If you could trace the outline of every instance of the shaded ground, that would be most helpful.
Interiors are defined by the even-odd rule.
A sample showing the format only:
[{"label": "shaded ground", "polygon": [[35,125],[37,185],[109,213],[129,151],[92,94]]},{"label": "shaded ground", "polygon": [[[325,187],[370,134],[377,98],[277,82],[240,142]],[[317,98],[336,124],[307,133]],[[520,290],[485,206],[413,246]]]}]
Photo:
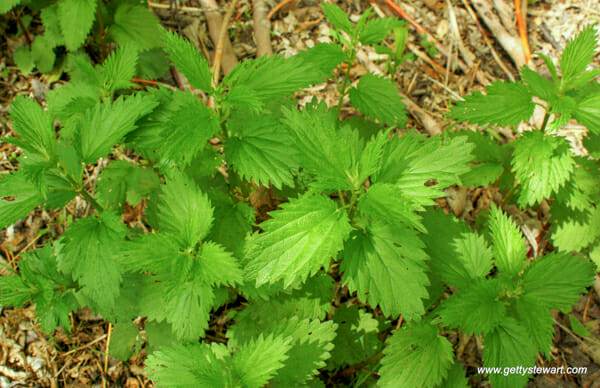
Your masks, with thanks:
[{"label": "shaded ground", "polygon": [[[398,76],[400,88],[417,107],[411,110],[410,127],[428,131],[434,125],[445,129],[448,124],[445,115],[453,101],[475,88],[481,88],[483,82],[514,77],[518,74],[515,58],[498,43],[498,36],[489,29],[471,0],[415,0],[401,6],[419,27],[431,34],[426,39],[413,31],[409,47],[417,59],[403,65]],[[33,307],[22,309],[2,309],[0,317],[0,387],[25,386],[87,386],[94,385],[139,387],[152,385],[144,378],[143,363],[144,351],[127,362],[121,362],[105,356],[109,335],[108,324],[84,310],[73,316],[73,333],[60,332],[53,338],[45,338],[33,320]],[[600,1],[596,0],[536,1],[529,5],[527,18],[530,46],[533,53],[541,51],[555,58],[567,41],[585,24],[600,21]],[[538,376],[529,385],[537,387],[600,387],[600,349],[569,333],[570,324],[565,316],[557,314],[556,318],[565,328],[556,328],[552,362],[539,359],[539,365],[587,366],[589,372],[582,376]],[[324,22],[317,1],[289,1],[272,16],[272,43],[274,52],[290,54],[328,39],[328,27]],[[36,211],[25,220],[0,233],[0,262],[14,267],[21,252],[32,249],[45,240],[61,235],[63,227],[61,215]],[[29,94],[43,101],[45,92],[58,80],[52,77],[35,74],[26,77],[20,76],[12,61],[12,50],[19,42],[10,38],[0,43],[0,131],[3,136],[9,132],[7,109],[12,98],[19,94]],[[160,5],[153,7],[164,23],[203,43],[203,49],[211,53],[212,46],[201,9],[170,10],[166,0]],[[234,15],[229,32],[237,58],[254,57],[256,50],[253,35],[252,8],[248,1],[241,1]],[[450,190],[448,199],[439,202],[459,216],[470,219],[498,193],[487,190]],[[600,301],[598,293],[592,290],[574,307],[574,314],[594,336],[600,337]],[[473,338],[453,338],[462,360],[468,368],[472,385],[483,385],[481,377],[474,374],[481,361],[481,342]],[[545,213],[521,213],[515,208],[513,214],[524,226],[525,233],[532,244],[544,240],[541,219]],[[362,50],[359,56],[360,65],[352,69],[352,75],[357,76],[368,70],[378,72],[383,59],[372,51]],[[334,84],[317,85],[299,98],[303,100],[315,95],[333,103],[337,98]],[[0,173],[15,169],[15,148],[0,142]],[[496,10],[493,15],[511,35],[518,38],[513,13],[503,13]],[[344,1],[356,18],[369,4],[365,1]],[[381,15],[390,11],[381,0],[376,10]],[[79,204],[74,201],[66,212],[76,212]],[[198,7],[195,0],[179,4],[194,8]],[[534,56],[533,63],[543,69],[542,61]],[[512,2],[505,0],[505,10],[512,11]],[[434,38],[447,55],[435,49]],[[269,10],[279,2],[267,1]],[[578,127],[567,128],[577,134]]]}]

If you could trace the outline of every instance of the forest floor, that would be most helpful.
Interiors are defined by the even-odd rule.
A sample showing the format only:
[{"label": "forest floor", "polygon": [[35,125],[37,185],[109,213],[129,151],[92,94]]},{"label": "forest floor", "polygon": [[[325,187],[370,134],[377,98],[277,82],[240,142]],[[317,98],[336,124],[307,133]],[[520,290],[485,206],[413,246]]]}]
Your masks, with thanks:
[{"label": "forest floor", "polygon": [[[518,70],[525,62],[526,54],[518,31],[512,0],[414,0],[398,2],[380,0],[375,2],[375,12],[379,15],[408,16],[411,33],[409,48],[416,58],[400,68],[399,87],[406,97],[411,118],[407,126],[431,133],[449,128],[451,124],[446,118],[449,106],[470,91],[477,90],[497,79],[518,78]],[[106,356],[110,341],[109,324],[85,309],[73,315],[73,333],[58,331],[54,339],[44,336],[35,322],[33,307],[18,309],[0,308],[0,387],[41,386],[109,386],[144,387],[151,386],[143,371],[144,351],[124,363]],[[527,38],[532,56],[530,65],[543,69],[543,62],[535,53],[542,52],[556,59],[568,40],[587,23],[600,23],[600,0],[529,1],[526,11]],[[268,16],[271,22],[270,35],[272,52],[290,55],[318,43],[329,41],[329,31],[319,7],[319,0],[266,0]],[[557,314],[552,361],[539,358],[538,365],[565,365],[589,368],[585,375],[538,375],[529,383],[533,387],[600,387],[600,346],[573,335],[567,315]],[[12,62],[12,51],[17,42],[3,40],[0,45],[0,135],[9,132],[7,112],[11,100],[18,94],[32,95],[43,102],[45,93],[60,80],[37,73],[22,77]],[[154,0],[150,5],[165,25],[186,35],[210,56],[213,48],[204,13],[197,1],[179,1],[179,9],[171,8],[171,2]],[[13,265],[22,252],[35,248],[43,239],[43,231],[55,214],[37,211],[21,222],[0,233],[0,264]],[[254,57],[257,49],[251,0],[238,1],[229,29],[234,55],[239,60]],[[490,190],[451,190],[440,204],[464,219],[470,220],[498,194]],[[600,338],[600,286],[581,298],[572,314],[583,323],[593,337]],[[521,211],[515,208],[511,212],[522,224],[525,235],[535,249],[545,241],[543,223],[548,214]],[[472,376],[481,361],[481,343],[475,339],[461,339],[459,356]],[[350,73],[355,77],[369,71],[380,72],[381,56],[367,49],[360,49],[359,64]],[[321,84],[297,97],[305,101],[316,95],[328,102],[338,100],[334,84]],[[0,172],[13,170],[15,148],[0,142]],[[368,1],[337,1],[356,18],[370,5]],[[501,130],[501,139],[511,139],[511,131]],[[389,3],[400,3],[402,8],[395,8]]]}]

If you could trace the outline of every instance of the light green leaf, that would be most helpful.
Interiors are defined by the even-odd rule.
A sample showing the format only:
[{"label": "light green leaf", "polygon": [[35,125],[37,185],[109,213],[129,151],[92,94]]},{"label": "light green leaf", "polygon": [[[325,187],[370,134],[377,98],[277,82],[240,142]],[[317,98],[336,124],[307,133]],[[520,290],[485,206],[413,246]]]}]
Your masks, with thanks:
[{"label": "light green leaf", "polygon": [[587,127],[589,131],[595,134],[600,134],[600,93],[596,93],[585,97],[584,99],[578,102],[573,115],[576,120],[581,124]]},{"label": "light green leaf", "polygon": [[360,78],[359,82],[356,88],[352,88],[349,94],[351,104],[367,117],[377,120],[385,124],[402,128],[405,126],[407,119],[406,111],[397,87],[391,80],[370,74],[366,74]]},{"label": "light green leaf", "polygon": [[12,103],[10,111],[10,117],[13,122],[13,129],[19,136],[18,146],[45,160],[49,160],[54,153],[55,144],[56,144],[55,134],[52,123],[52,119],[48,113],[43,110],[39,104],[32,99],[21,96],[18,96]]},{"label": "light green leaf", "polygon": [[257,286],[268,283],[273,283],[283,280],[285,287],[305,281],[307,277],[313,275],[323,266],[327,267],[332,257],[339,252],[351,229],[346,213],[343,209],[338,209],[335,202],[323,196],[309,193],[282,205],[281,209],[269,213],[272,218],[259,225],[264,232],[250,238],[247,242],[248,275],[252,278],[256,278]]},{"label": "light green leaf", "polygon": [[404,22],[396,18],[388,17],[383,18],[377,18],[369,20],[359,34],[359,39],[362,44],[368,45],[372,45],[380,42],[390,35],[392,31],[396,28],[404,26]]},{"label": "light green leaf", "polygon": [[4,14],[8,12],[14,7],[20,4],[22,0],[4,0],[0,5],[0,14]]},{"label": "light green leaf", "polygon": [[123,361],[127,361],[134,353],[134,348],[140,341],[138,338],[139,332],[135,325],[129,321],[124,322],[117,322],[113,327],[109,351],[111,356]]},{"label": "light green leaf", "polygon": [[13,55],[13,60],[19,69],[24,75],[28,75],[32,71],[35,66],[34,60],[30,48],[26,45],[22,45],[14,49]]},{"label": "light green leaf", "polygon": [[373,223],[366,232],[354,232],[345,244],[341,269],[343,271],[342,282],[349,287],[350,292],[357,292],[358,299],[373,306],[380,306],[384,316],[397,316],[401,313],[406,320],[418,319],[424,312],[423,300],[428,296],[426,288],[429,284],[425,263],[427,257],[424,251],[424,246],[415,231],[396,225],[392,226],[381,223]]},{"label": "light green leaf", "polygon": [[195,279],[181,283],[179,282],[169,286],[164,289],[164,303],[161,307],[164,311],[166,319],[172,326],[173,332],[179,340],[187,340],[191,341],[196,340],[201,336],[208,327],[208,322],[210,317],[210,313],[214,299],[214,293],[211,286]]},{"label": "light green leaf", "polygon": [[208,92],[212,90],[211,82],[212,78],[211,70],[207,61],[191,42],[176,33],[164,31],[165,48],[171,60],[175,65],[185,76],[193,87]]},{"label": "light green leaf", "polygon": [[595,265],[587,259],[566,254],[556,253],[552,253],[534,261],[527,269],[522,277],[524,294],[535,299],[538,303],[551,308],[555,308],[564,311],[568,311],[584,292],[586,288],[592,284],[595,274]]},{"label": "light green leaf", "polygon": [[379,321],[373,317],[371,313],[367,312],[355,305],[347,307],[343,305],[334,312],[333,321],[338,325],[337,334],[333,343],[334,345],[329,363],[336,368],[346,365],[352,365],[360,362],[370,357],[381,348],[382,344],[378,337],[379,327]]},{"label": "light green leaf", "polygon": [[[31,211],[43,201],[43,197],[38,191],[36,185],[29,181],[23,173],[19,172],[3,176],[0,180],[0,228],[4,228],[25,217]],[[11,200],[7,200],[2,197],[15,197]]]},{"label": "light green leaf", "polygon": [[112,52],[102,65],[99,72],[105,89],[110,92],[120,89],[125,89],[131,86],[131,80],[135,75],[138,58],[137,50],[131,46],[121,46]]},{"label": "light green leaf", "polygon": [[512,163],[512,168],[521,186],[519,201],[520,206],[531,206],[550,196],[566,183],[575,167],[575,163],[567,141],[563,138],[545,135],[542,131],[531,131],[523,134],[514,144],[514,151]]},{"label": "light green leaf", "polygon": [[496,265],[500,271],[513,275],[517,274],[522,268],[525,263],[527,249],[524,238],[520,230],[512,219],[499,208],[493,205],[490,213],[489,226],[490,235],[492,240],[492,247],[496,261]]},{"label": "light green leaf", "polygon": [[[513,319],[504,317],[503,323],[484,337],[484,365],[491,368],[498,367],[502,370],[507,367],[515,367],[520,366],[527,367],[535,364],[535,360],[537,351],[525,328]],[[489,375],[489,378],[494,388],[511,388],[524,386],[528,379],[528,375],[512,374],[506,377],[499,373]]]},{"label": "light green leaf", "polygon": [[53,69],[56,57],[54,50],[56,43],[49,38],[44,35],[37,35],[32,43],[31,50],[32,56],[38,70],[43,73],[48,73]]},{"label": "light green leaf", "polygon": [[461,290],[442,303],[439,309],[438,313],[441,318],[442,322],[452,328],[460,329],[469,335],[478,334],[485,334],[490,332],[502,322],[506,315],[506,309],[499,297],[500,291],[498,284],[495,280],[479,280],[473,282],[471,285]]},{"label": "light green leaf", "polygon": [[493,265],[493,254],[486,241],[483,237],[475,233],[464,233],[461,237],[454,240],[454,248],[457,253],[466,273],[465,281],[485,278],[491,270]]},{"label": "light green leaf", "polygon": [[515,83],[496,81],[486,88],[488,94],[484,95],[479,92],[475,92],[456,104],[450,112],[450,117],[456,120],[463,121],[467,121],[476,124],[516,125],[529,119],[533,113],[535,105],[532,101],[532,97],[528,90],[521,84]]},{"label": "light green leaf", "polygon": [[111,309],[119,292],[119,287],[121,280],[121,269],[115,257],[116,252],[112,248],[121,243],[127,231],[119,216],[105,211],[100,217],[87,217],[78,220],[69,227],[63,236],[57,253],[58,267],[61,272],[72,275],[82,287],[82,292],[101,308],[106,309]]},{"label": "light green leaf", "polygon": [[331,3],[321,3],[321,8],[328,22],[332,24],[336,28],[349,34],[352,34],[354,27],[346,14],[340,7],[335,4]]},{"label": "light green leaf", "polygon": [[207,242],[202,245],[198,259],[199,271],[201,273],[203,280],[213,286],[226,285],[231,286],[242,283],[243,277],[243,273],[238,262],[232,254],[227,251],[221,246],[212,242]]},{"label": "light green leaf", "polygon": [[126,3],[120,3],[113,16],[113,24],[108,28],[108,33],[120,46],[131,45],[137,47],[139,51],[142,51],[160,46],[162,33],[159,22],[156,16],[146,7],[125,2]]},{"label": "light green leaf", "polygon": [[588,25],[573,39],[569,41],[562,54],[560,60],[560,66],[563,78],[562,82],[566,84],[585,70],[588,65],[592,62],[596,50],[597,42],[597,33],[594,25]]},{"label": "light green leaf", "polygon": [[20,276],[16,275],[4,275],[0,277],[0,306],[22,307],[27,302],[31,300],[35,290],[23,282]]},{"label": "light green leaf", "polygon": [[284,185],[293,186],[294,182],[292,173],[298,166],[297,158],[293,149],[291,140],[274,117],[265,116],[261,117],[257,115],[253,117],[240,128],[237,128],[236,134],[228,140],[226,144],[227,160],[236,172],[244,179],[251,180],[258,184],[266,185],[271,184],[280,190]]},{"label": "light green leaf", "polygon": [[206,237],[210,229],[213,222],[213,209],[208,197],[197,186],[191,179],[180,173],[170,175],[166,185],[162,186],[162,190],[157,205],[157,223],[158,229],[163,233],[167,233],[174,237],[175,240],[180,247],[185,249],[194,247],[195,244]]},{"label": "light green leaf", "polygon": [[[453,362],[452,344],[444,337],[439,335],[436,328],[426,321],[411,324],[394,332],[384,350],[384,356],[381,361],[380,378],[378,385],[384,387],[432,387],[442,382],[447,375]],[[424,364],[428,368],[423,368]]]},{"label": "light green leaf", "polygon": [[560,224],[552,235],[552,243],[561,251],[568,252],[570,251],[579,252],[591,245],[600,235],[600,209],[594,209],[587,217],[586,222],[580,222],[576,220],[568,220]]},{"label": "light green leaf", "polygon": [[416,212],[415,206],[406,198],[402,194],[401,190],[397,187],[393,185],[385,183],[374,183],[365,194],[361,196],[358,203],[358,209],[361,213],[375,221],[383,221],[391,225],[401,224],[409,227],[413,227],[420,231],[424,232],[425,230],[420,217]]},{"label": "light green leaf", "polygon": [[99,158],[109,154],[113,146],[122,140],[124,136],[136,128],[136,121],[153,110],[158,104],[151,96],[142,94],[137,94],[129,97],[119,97],[115,102],[111,103],[96,104],[93,108],[88,109],[78,123],[78,144],[79,150],[83,159],[86,163],[93,163]]},{"label": "light green leaf", "polygon": [[146,196],[159,187],[160,183],[159,177],[152,169],[138,166],[126,161],[117,160],[109,163],[107,167],[103,169],[97,181],[96,187],[97,199],[104,207],[116,209],[121,209],[126,202],[135,206]]},{"label": "light green leaf", "polygon": [[533,297],[526,294],[521,296],[513,301],[512,311],[519,324],[523,326],[527,331],[529,337],[535,344],[537,351],[550,355],[553,342],[554,332],[554,320],[549,308],[541,303]]},{"label": "light green leaf", "polygon": [[240,379],[243,386],[254,387],[262,387],[284,366],[284,362],[288,359],[288,353],[291,347],[290,338],[281,336],[274,336],[270,335],[264,338],[261,334],[257,339],[249,342],[241,346],[239,351],[232,358],[232,367]]},{"label": "light green leaf", "polygon": [[172,111],[164,124],[164,128],[162,134],[163,138],[159,151],[165,161],[172,161],[181,167],[185,167],[189,165],[193,159],[207,144],[208,140],[220,130],[219,122],[214,112],[206,106],[191,93],[183,92],[179,92],[174,95],[176,106]]},{"label": "light green leaf", "polygon": [[353,131],[346,127],[344,131],[336,129],[336,119],[324,105],[320,105],[306,108],[302,111],[284,110],[284,121],[290,132],[293,143],[298,152],[298,156],[301,166],[314,177],[315,182],[313,184],[316,188],[336,190],[349,190],[360,185],[358,178],[358,160],[362,147],[361,140],[357,131]]},{"label": "light green leaf", "polygon": [[71,51],[75,51],[84,43],[86,38],[92,27],[95,18],[96,8],[96,0],[60,0],[58,4],[58,14],[60,25],[67,49]]}]

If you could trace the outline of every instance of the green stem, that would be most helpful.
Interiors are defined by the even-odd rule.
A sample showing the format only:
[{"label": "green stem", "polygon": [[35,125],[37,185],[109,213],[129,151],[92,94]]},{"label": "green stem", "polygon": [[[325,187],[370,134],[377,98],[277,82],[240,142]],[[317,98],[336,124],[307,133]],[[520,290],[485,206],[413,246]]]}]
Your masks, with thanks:
[{"label": "green stem", "polygon": [[354,62],[356,54],[355,50],[352,50],[348,61],[344,62],[346,65],[346,69],[342,83],[340,88],[338,89],[339,93],[339,97],[337,105],[339,112],[341,113],[342,106],[343,104],[343,100],[346,94],[350,81],[350,73],[352,65]]},{"label": "green stem", "polygon": [[543,121],[541,128],[541,131],[545,131],[546,128],[549,120],[550,115],[547,111],[544,116]]},{"label": "green stem", "polygon": [[102,206],[97,202],[95,198],[91,195],[83,188],[78,191],[78,192],[88,203],[92,205],[93,208],[97,211],[101,213],[104,210]]}]

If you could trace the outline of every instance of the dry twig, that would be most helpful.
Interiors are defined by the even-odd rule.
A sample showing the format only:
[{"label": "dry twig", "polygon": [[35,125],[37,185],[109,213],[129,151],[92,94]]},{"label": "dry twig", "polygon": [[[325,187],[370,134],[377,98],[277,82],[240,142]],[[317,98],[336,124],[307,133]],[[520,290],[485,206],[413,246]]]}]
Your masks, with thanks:
[{"label": "dry twig", "polygon": [[230,5],[222,21],[221,27],[218,38],[217,42],[212,72],[213,70],[213,85],[217,84],[219,79],[221,63],[224,53],[225,40],[227,39],[226,36],[228,25],[238,0],[233,0]]},{"label": "dry twig", "polygon": [[[210,36],[216,48],[218,44],[221,31],[221,27],[223,23],[223,19],[219,11],[219,7],[215,0],[199,0],[203,8],[207,21]],[[238,61],[233,50],[231,42],[227,36],[225,36],[223,42],[221,65],[224,74],[228,74],[237,65]]]},{"label": "dry twig", "polygon": [[270,35],[271,31],[271,25],[270,20],[267,14],[267,8],[264,0],[253,0],[253,21],[254,33],[257,49],[257,57],[268,55],[272,55],[273,51],[272,50]]}]

